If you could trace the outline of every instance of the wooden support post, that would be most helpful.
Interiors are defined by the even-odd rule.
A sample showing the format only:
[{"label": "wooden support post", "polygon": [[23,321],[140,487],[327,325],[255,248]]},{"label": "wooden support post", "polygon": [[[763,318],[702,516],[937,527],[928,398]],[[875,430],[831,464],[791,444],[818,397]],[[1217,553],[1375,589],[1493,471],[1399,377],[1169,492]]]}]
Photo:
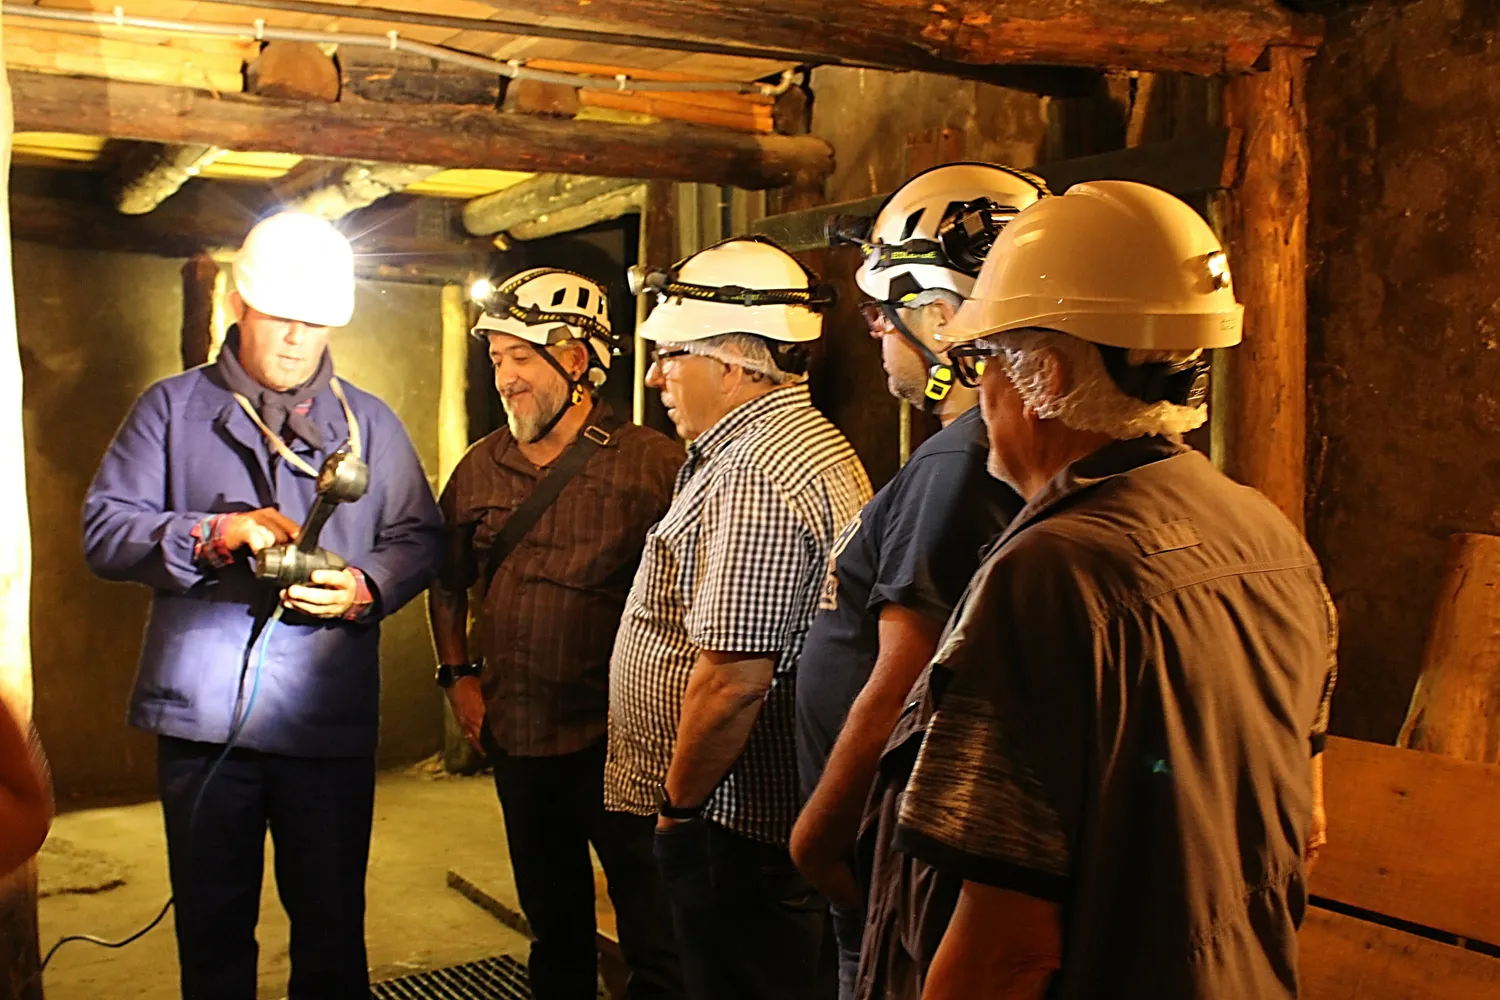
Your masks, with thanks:
[{"label": "wooden support post", "polygon": [[181,337],[181,355],[184,371],[206,363],[212,348],[215,288],[219,275],[219,267],[208,253],[200,252],[189,259],[181,269],[183,297],[183,315]]},{"label": "wooden support post", "polygon": [[[678,226],[675,209],[678,201],[676,185],[654,180],[646,185],[645,202],[639,226],[637,262],[660,268],[669,267],[679,259]],[[633,345],[633,419],[635,423],[655,428],[671,435],[676,435],[657,391],[646,388],[644,383],[648,359],[648,344],[637,332]],[[637,296],[636,325],[638,329],[648,314],[653,296]]]},{"label": "wooden support post", "polygon": [[1305,278],[1308,207],[1308,156],[1304,86],[1306,50],[1279,47],[1270,51],[1268,70],[1231,80],[1224,91],[1225,125],[1241,130],[1246,141],[1237,178],[1222,204],[1221,231],[1228,250],[1235,291],[1245,307],[1244,343],[1216,355],[1211,410],[1213,415],[1212,454],[1227,474],[1267,495],[1300,530],[1304,526],[1306,403],[1306,301]]},{"label": "wooden support post", "polygon": [[211,144],[191,144],[167,145],[156,143],[138,143],[130,150],[111,180],[112,200],[118,212],[128,215],[147,214],[177,192],[206,166],[224,155],[228,151]]},{"label": "wooden support post", "polygon": [[[22,412],[22,377],[15,306],[8,196],[11,153],[14,130],[12,96],[4,66],[0,62],[0,466],[7,470],[0,487],[0,508],[5,515],[0,525],[0,696],[22,722],[31,718],[33,699],[30,647],[31,548],[25,471],[25,451]],[[11,874],[0,876],[0,995],[10,1000],[42,1000],[38,942],[36,868],[32,861]]]},{"label": "wooden support post", "polygon": [[1500,536],[1467,533],[1453,535],[1427,640],[1421,671],[1397,745],[1491,764],[1500,763]]},{"label": "wooden support post", "polygon": [[470,234],[480,236],[509,231],[524,224],[531,223],[547,215],[579,206],[599,198],[635,188],[640,182],[634,179],[562,174],[547,174],[528,179],[508,188],[470,200],[463,209],[463,224]]},{"label": "wooden support post", "polygon": [[[443,487],[470,444],[467,402],[470,337],[470,311],[466,287],[451,283],[442,289],[441,300],[442,342],[440,387],[438,401],[438,483]],[[479,754],[467,742],[446,698],[443,702],[444,732],[442,759],[445,770],[451,773],[472,773],[484,764]]]}]

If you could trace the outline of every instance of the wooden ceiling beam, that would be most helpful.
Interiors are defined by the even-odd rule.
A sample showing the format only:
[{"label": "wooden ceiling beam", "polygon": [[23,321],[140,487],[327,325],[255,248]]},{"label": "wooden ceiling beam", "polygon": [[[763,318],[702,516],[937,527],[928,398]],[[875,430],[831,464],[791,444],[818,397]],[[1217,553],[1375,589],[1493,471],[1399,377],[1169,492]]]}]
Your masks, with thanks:
[{"label": "wooden ceiling beam", "polygon": [[367,102],[347,104],[281,101],[234,94],[214,97],[185,88],[16,72],[11,74],[17,130],[62,131],[109,137],[175,143],[211,143],[230,148],[354,160],[421,163],[444,167],[485,168],[716,183],[754,189],[780,186],[802,173],[826,176],[832,170],[832,148],[811,136],[751,135],[674,123],[635,125],[509,115],[477,108]]},{"label": "wooden ceiling beam", "polygon": [[314,214],[332,222],[440,172],[443,168],[434,166],[382,163],[335,163],[324,165],[323,170],[310,176],[313,182],[300,192],[284,199],[285,209]]},{"label": "wooden ceiling beam", "polygon": [[151,142],[135,143],[112,175],[107,184],[115,209],[124,215],[140,215],[150,212],[178,191],[204,167],[225,154],[226,150],[211,144],[163,144]]},{"label": "wooden ceiling beam", "polygon": [[611,195],[639,184],[639,180],[571,175],[543,175],[526,180],[508,188],[472,199],[464,206],[462,218],[465,229],[472,235],[484,236],[507,231],[557,212],[575,208],[595,199]]},{"label": "wooden ceiling beam", "polygon": [[[862,0],[830,4],[816,0],[738,0],[728,3],[699,0],[612,0],[607,5],[586,0],[529,0],[528,13],[673,35],[809,51],[832,59],[964,75],[978,66],[1063,66],[1213,74],[1251,71],[1270,45],[1316,47],[1321,39],[1321,20],[1293,12],[1272,0],[1219,0],[1207,6],[1199,0],[1067,0]],[[495,8],[511,8],[514,0],[484,0]]]},{"label": "wooden ceiling beam", "polygon": [[[62,247],[139,253],[172,258],[187,258],[202,252],[224,252],[239,247],[250,227],[272,207],[262,193],[251,186],[207,181],[191,186],[150,214],[125,218],[108,206],[87,199],[87,185],[56,184],[54,172],[33,168],[17,168],[9,198],[12,238]],[[434,227],[416,219],[413,213],[442,211],[431,199],[399,199],[394,202],[354,212],[342,227],[351,234],[358,275],[375,279],[467,282],[476,271],[482,272],[492,247],[487,239],[459,238],[451,221],[445,233],[428,236],[416,235]]]}]

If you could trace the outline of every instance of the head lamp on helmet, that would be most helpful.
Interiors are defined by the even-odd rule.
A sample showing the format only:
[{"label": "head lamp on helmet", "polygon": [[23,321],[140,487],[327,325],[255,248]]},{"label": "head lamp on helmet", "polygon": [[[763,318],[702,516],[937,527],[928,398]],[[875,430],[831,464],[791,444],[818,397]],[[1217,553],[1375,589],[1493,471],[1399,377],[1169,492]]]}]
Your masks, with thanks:
[{"label": "head lamp on helmet", "polygon": [[[471,297],[484,310],[471,333],[482,340],[493,334],[508,334],[534,345],[537,354],[561,376],[569,389],[569,404],[581,404],[591,390],[605,383],[612,356],[628,353],[628,344],[614,335],[609,321],[607,291],[602,285],[583,275],[557,268],[535,268],[519,273],[498,284],[482,278],[471,287]],[[587,360],[583,373],[576,376],[569,372],[547,347],[575,341],[584,347]],[[533,438],[539,440],[551,431],[566,410],[565,406]]]},{"label": "head lamp on helmet", "polygon": [[750,334],[776,343],[801,343],[817,339],[822,334],[823,314],[837,301],[833,287],[820,283],[816,275],[768,238],[742,236],[725,240],[697,252],[666,269],[636,266],[627,273],[632,293],[655,292],[658,302],[638,331],[645,340],[686,343],[732,333]]},{"label": "head lamp on helmet", "polygon": [[[818,284],[815,275],[803,268],[808,280],[807,287],[766,288],[745,286],[734,284],[708,285],[682,281],[679,270],[690,258],[686,258],[665,271],[645,265],[632,265],[627,271],[627,282],[631,294],[636,295],[652,292],[664,298],[675,298],[752,307],[768,305],[788,305],[801,306],[815,312],[826,311],[836,303],[836,292],[832,285]],[[752,237],[737,237],[715,245],[711,250],[730,242],[760,242],[774,246],[770,241]]]}]

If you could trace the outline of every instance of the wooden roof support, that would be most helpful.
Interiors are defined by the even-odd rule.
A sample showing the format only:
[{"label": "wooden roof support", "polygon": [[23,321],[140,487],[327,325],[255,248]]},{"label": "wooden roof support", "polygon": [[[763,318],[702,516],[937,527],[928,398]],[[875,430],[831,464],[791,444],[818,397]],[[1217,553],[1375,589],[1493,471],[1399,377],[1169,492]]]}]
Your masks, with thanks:
[{"label": "wooden roof support", "polygon": [[804,172],[825,175],[832,170],[832,150],[822,140],[809,136],[750,135],[672,123],[635,125],[508,115],[476,108],[363,102],[348,105],[277,101],[227,93],[217,99],[190,89],[18,72],[11,74],[18,130],[47,130],[176,143],[215,143],[234,148],[359,160],[424,163],[445,167],[487,168],[715,183],[755,189],[777,186]]},{"label": "wooden roof support", "polygon": [[614,220],[630,214],[638,214],[643,210],[646,199],[647,186],[643,183],[621,188],[572,206],[547,212],[535,219],[518,224],[509,230],[509,235],[519,240],[535,240]]},{"label": "wooden roof support", "polygon": [[[639,30],[791,49],[886,66],[960,74],[967,68],[1011,64],[1074,66],[1211,74],[1247,72],[1270,46],[1317,46],[1321,32],[1320,20],[1291,12],[1273,0],[1219,0],[1208,10],[1197,0],[1073,0],[1061,11],[1056,0],[866,0],[854,3],[822,3],[811,0],[736,0],[732,4],[699,0],[614,0],[606,5],[585,0],[531,0],[528,12],[626,26]],[[485,0],[498,8],[509,5],[507,0]]]},{"label": "wooden roof support", "polygon": [[463,223],[469,233],[480,236],[509,231],[515,227],[623,190],[632,189],[640,183],[637,179],[555,174],[531,178],[506,189],[476,198],[467,203],[463,211]]},{"label": "wooden roof support", "polygon": [[[1044,179],[1054,194],[1061,194],[1074,184],[1091,180],[1114,179],[1148,183],[1192,202],[1200,201],[1202,196],[1229,188],[1236,178],[1243,135],[1238,129],[1222,127],[1191,135],[1146,144],[1128,149],[1034,165],[1027,169]],[[751,231],[774,239],[793,253],[827,246],[826,225],[830,217],[838,215],[873,216],[889,196],[888,192],[861,199],[768,216],[752,224]]]},{"label": "wooden roof support", "polygon": [[[12,191],[9,201],[12,238],[51,245],[186,258],[205,250],[226,250],[238,247],[264,206],[237,201],[222,188],[187,192],[149,214],[126,221],[106,207],[60,197]],[[392,215],[374,215],[352,226],[357,273],[362,277],[395,280],[468,282],[474,271],[481,270],[489,249],[485,242],[415,237],[392,233],[393,226],[384,224]],[[365,211],[382,214],[379,208]]]},{"label": "wooden roof support", "polygon": [[443,168],[434,166],[382,163],[355,163],[335,162],[310,175],[303,191],[284,200],[285,210],[305,212],[333,221],[440,172]]},{"label": "wooden roof support", "polygon": [[1306,248],[1309,201],[1305,50],[1272,48],[1266,71],[1234,79],[1225,87],[1225,123],[1247,136],[1236,180],[1222,203],[1219,226],[1229,254],[1236,295],[1245,306],[1244,343],[1215,355],[1212,407],[1212,454],[1227,474],[1267,495],[1299,529],[1303,527],[1306,496]]},{"label": "wooden roof support", "polygon": [[164,144],[151,142],[136,144],[127,154],[109,182],[112,202],[120,214],[139,215],[150,212],[175,193],[204,167],[226,153],[223,148],[210,144]]}]

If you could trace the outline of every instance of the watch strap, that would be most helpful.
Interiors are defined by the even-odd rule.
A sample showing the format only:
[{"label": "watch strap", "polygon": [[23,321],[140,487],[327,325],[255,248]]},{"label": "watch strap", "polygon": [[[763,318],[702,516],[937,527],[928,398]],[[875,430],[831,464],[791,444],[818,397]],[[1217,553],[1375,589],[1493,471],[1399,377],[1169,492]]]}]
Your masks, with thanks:
[{"label": "watch strap", "polygon": [[664,785],[659,788],[657,798],[657,806],[659,815],[671,820],[680,821],[688,821],[698,819],[706,806],[706,802],[690,807],[679,806],[672,803]]},{"label": "watch strap", "polygon": [[435,678],[437,685],[442,688],[449,688],[459,679],[465,677],[477,677],[481,675],[483,660],[476,660],[468,663],[458,664],[440,664],[437,668]]}]

